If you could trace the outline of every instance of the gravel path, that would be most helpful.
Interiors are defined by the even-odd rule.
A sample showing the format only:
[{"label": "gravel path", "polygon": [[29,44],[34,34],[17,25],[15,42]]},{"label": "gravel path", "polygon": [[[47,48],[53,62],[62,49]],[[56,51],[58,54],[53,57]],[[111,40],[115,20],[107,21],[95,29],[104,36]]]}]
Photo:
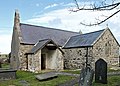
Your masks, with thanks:
[{"label": "gravel path", "polygon": [[81,75],[79,74],[75,74],[62,72],[56,72],[56,74],[60,75],[64,75],[73,76],[77,77]]}]

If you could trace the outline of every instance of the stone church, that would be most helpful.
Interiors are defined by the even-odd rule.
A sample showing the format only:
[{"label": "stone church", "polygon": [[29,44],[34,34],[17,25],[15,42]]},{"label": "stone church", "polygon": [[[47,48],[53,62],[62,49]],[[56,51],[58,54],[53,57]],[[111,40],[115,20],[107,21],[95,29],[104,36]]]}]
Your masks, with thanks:
[{"label": "stone church", "polygon": [[[14,23],[13,32],[11,46],[11,55],[10,62],[11,68],[16,69],[30,71],[34,72],[38,72],[42,70],[48,69],[55,70],[61,70],[65,68],[75,69],[77,68],[81,68],[82,64],[85,63],[86,48],[84,47],[88,47],[88,53],[89,59],[88,57],[89,63],[90,63],[94,65],[95,61],[96,61],[100,58],[104,59],[109,65],[116,64],[118,63],[119,51],[119,44],[111,32],[109,28],[102,30],[84,34],[81,34],[76,32],[61,30],[53,28],[39,26],[27,24],[20,23],[20,19],[18,11],[15,12]],[[72,49],[73,45],[76,48]]]},{"label": "stone church", "polygon": [[62,47],[71,36],[74,36],[79,34],[80,33],[68,31],[51,28],[39,26],[32,25],[20,23],[20,19],[18,11],[15,12],[14,22],[13,33],[12,37],[11,50],[11,67],[15,69],[26,70],[34,72],[37,72],[44,69],[50,69],[59,70],[64,68],[64,50],[63,52]]},{"label": "stone church", "polygon": [[108,28],[101,30],[97,31],[84,34],[73,36],[70,38],[64,46],[64,51],[65,55],[64,59],[65,67],[68,68],[81,68],[81,67],[86,61],[86,54],[88,58],[88,64],[92,64],[91,65],[94,69],[95,65],[95,62],[100,59],[103,59],[106,63],[107,61],[107,63],[109,67],[114,66],[118,66],[119,64],[119,44],[112,33],[109,28]]}]

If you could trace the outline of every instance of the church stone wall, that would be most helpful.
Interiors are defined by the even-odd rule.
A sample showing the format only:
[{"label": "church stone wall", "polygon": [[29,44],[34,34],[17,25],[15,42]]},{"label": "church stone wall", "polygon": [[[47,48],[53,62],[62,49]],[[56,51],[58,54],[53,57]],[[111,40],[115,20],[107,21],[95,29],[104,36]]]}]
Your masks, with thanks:
[{"label": "church stone wall", "polygon": [[[95,65],[95,62],[99,59],[101,58],[105,60],[107,63],[109,67],[116,65],[118,66],[119,52],[119,46],[112,34],[109,29],[106,29],[101,37],[97,40],[93,46],[94,47],[89,48],[88,51],[88,63],[91,64],[91,65],[94,69]],[[74,48],[70,49],[64,49],[65,54],[64,55],[64,67],[67,68],[72,69],[81,68],[86,61],[86,48]]]},{"label": "church stone wall", "polygon": [[34,54],[28,54],[28,71],[34,72],[37,73],[41,71],[41,64],[42,66],[41,61],[41,54],[45,54],[45,57],[43,58],[46,58],[45,65],[46,67],[44,68],[48,69],[52,69],[57,71],[63,69],[63,55],[59,49],[53,50],[48,50],[47,48],[43,48],[43,49],[38,51]]},{"label": "church stone wall", "polygon": [[[86,53],[87,49],[85,48],[74,48],[70,49],[64,49],[65,54],[64,55],[64,67],[68,69],[78,69],[82,67],[84,64],[85,66],[86,58]],[[92,53],[93,55],[92,51],[92,47],[88,48],[88,62],[90,65],[92,61],[92,64],[94,59]]]},{"label": "church stone wall", "polygon": [[58,49],[54,50],[50,50],[48,51],[46,61],[47,61],[46,64],[48,65],[46,65],[48,69],[53,69],[57,71],[63,69],[63,56],[60,50]]},{"label": "church stone wall", "polygon": [[63,58],[64,60],[63,55],[59,49],[51,50],[49,50],[45,47],[44,47],[41,52],[43,54],[45,54],[46,58],[46,69],[49,69],[60,70],[64,68],[63,65]]},{"label": "church stone wall", "polygon": [[106,30],[102,36],[101,38],[100,36],[100,38],[95,44],[93,48],[93,54],[94,52],[93,56],[94,55],[93,57],[95,58],[95,62],[100,58],[104,59],[108,64],[108,66],[111,66],[118,65],[118,63],[119,59],[118,61],[119,53],[119,45],[118,44],[111,33],[109,29],[106,29]]},{"label": "church stone wall", "polygon": [[20,64],[19,69],[24,70],[26,70],[27,66],[27,55],[24,55],[27,53],[32,49],[33,45],[30,45],[20,44],[19,49],[19,56]]},{"label": "church stone wall", "polygon": [[64,56],[62,52],[58,49],[56,50],[57,54],[57,59],[56,57],[57,61],[56,63],[57,65],[56,70],[58,71],[64,69]]},{"label": "church stone wall", "polygon": [[28,57],[28,70],[32,72],[39,73],[37,72],[41,71],[41,51],[40,49],[37,53],[33,54],[29,54]]}]

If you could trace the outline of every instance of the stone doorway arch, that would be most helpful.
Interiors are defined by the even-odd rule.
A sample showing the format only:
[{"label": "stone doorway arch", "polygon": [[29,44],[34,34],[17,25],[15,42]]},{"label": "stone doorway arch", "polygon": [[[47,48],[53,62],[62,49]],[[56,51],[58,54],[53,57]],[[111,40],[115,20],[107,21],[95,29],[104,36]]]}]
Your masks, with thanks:
[{"label": "stone doorway arch", "polygon": [[95,81],[96,83],[100,83],[107,84],[107,62],[100,58],[101,59],[98,59],[95,63]]}]

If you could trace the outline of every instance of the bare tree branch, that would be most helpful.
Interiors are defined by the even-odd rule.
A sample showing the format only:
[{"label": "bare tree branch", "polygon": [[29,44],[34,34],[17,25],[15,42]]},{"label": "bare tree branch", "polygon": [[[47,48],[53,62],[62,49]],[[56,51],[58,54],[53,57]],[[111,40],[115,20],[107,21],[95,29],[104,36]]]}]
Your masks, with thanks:
[{"label": "bare tree branch", "polygon": [[75,3],[78,9],[79,9],[79,4],[78,6],[77,0],[75,0]]},{"label": "bare tree branch", "polygon": [[115,0],[110,0],[113,2],[111,4],[107,4],[106,1],[107,0],[102,1],[101,5],[100,6],[96,6],[96,4],[95,3],[89,6],[93,6],[91,7],[93,8],[89,7],[90,8],[83,6],[84,7],[80,7],[77,0],[73,0],[75,1],[76,9],[72,9],[69,11],[73,12],[77,12],[82,10],[86,10],[99,11],[111,10],[115,9],[118,10],[103,20],[100,21],[100,19],[96,19],[99,21],[97,22],[92,24],[90,23],[91,24],[86,24],[81,22],[80,24],[87,26],[92,26],[99,25],[105,22],[109,19],[115,15],[120,12],[120,8],[117,9],[118,6],[120,6],[120,1],[119,1],[115,3],[114,4]]},{"label": "bare tree branch", "polygon": [[115,15],[120,12],[120,10],[117,11],[105,19],[99,22],[91,24],[86,24],[81,22],[80,24],[87,26],[92,26],[99,25],[106,21]]},{"label": "bare tree branch", "polygon": [[76,10],[72,9],[71,11],[76,12],[82,10],[99,10],[97,11],[106,10],[111,10],[115,8],[120,5],[120,2],[113,4],[103,6],[99,7],[96,7],[95,4],[93,8],[83,8],[85,7],[80,8],[77,1],[75,0],[77,8]]}]

